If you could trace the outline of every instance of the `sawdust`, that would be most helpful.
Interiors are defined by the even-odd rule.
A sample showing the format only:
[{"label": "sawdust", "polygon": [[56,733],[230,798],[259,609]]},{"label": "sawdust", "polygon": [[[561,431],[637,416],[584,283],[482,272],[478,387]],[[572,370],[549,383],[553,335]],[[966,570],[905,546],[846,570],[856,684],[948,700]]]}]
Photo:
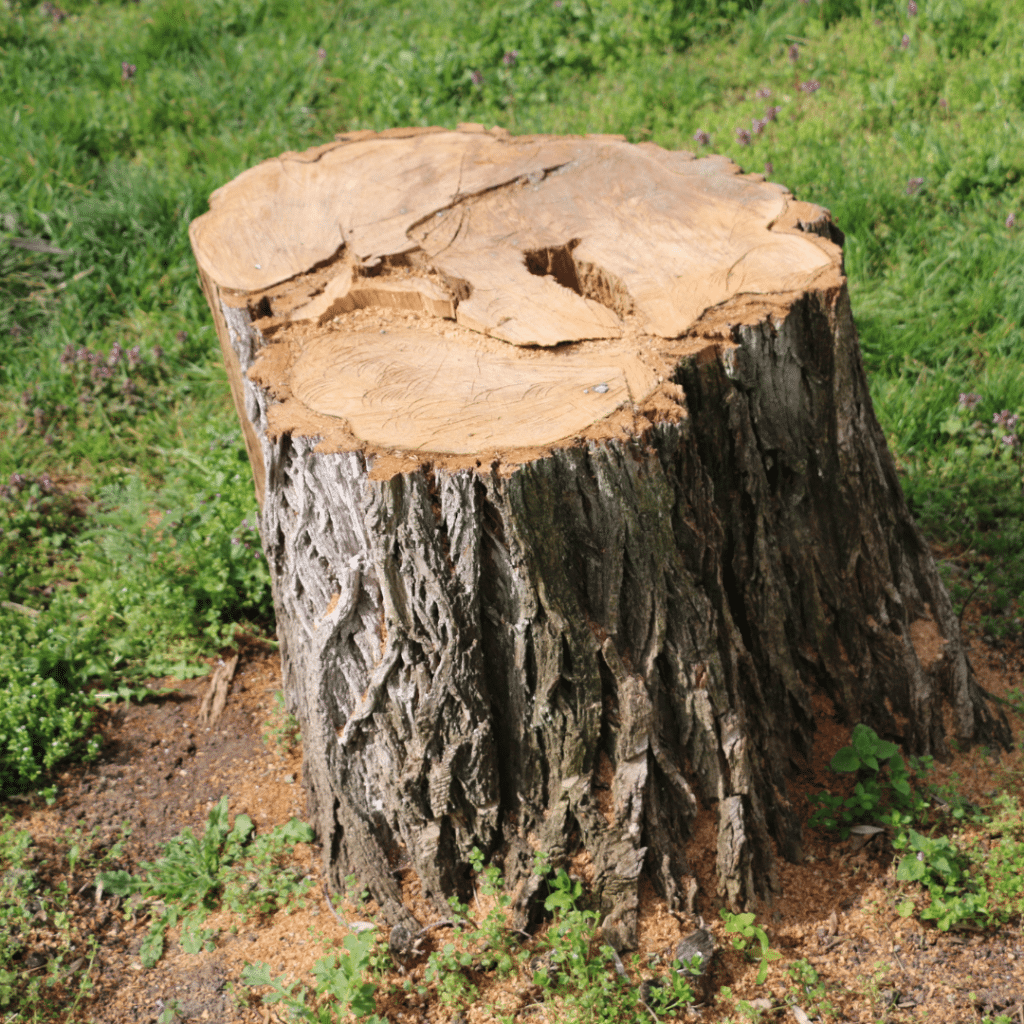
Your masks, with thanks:
[{"label": "sawdust", "polygon": [[[1016,927],[984,933],[944,932],[897,914],[891,847],[883,834],[863,843],[805,830],[803,864],[778,863],[783,895],[754,909],[782,959],[771,966],[765,986],[755,985],[757,966],[732,947],[718,912],[715,869],[718,816],[713,808],[700,811],[686,857],[700,888],[694,917],[670,911],[645,879],[640,886],[637,978],[664,971],[675,944],[703,920],[718,944],[710,981],[713,994],[729,985],[733,998],[720,995],[686,1019],[711,1022],[737,1018],[736,1001],[793,995],[787,965],[804,959],[821,975],[834,1008],[831,1021],[960,1024],[989,1012],[1017,1013],[1024,1002],[1024,945]],[[110,741],[100,765],[71,769],[60,778],[61,796],[52,808],[15,802],[4,808],[41,843],[52,842],[77,823],[114,832],[123,820],[132,822],[128,867],[156,856],[162,843],[186,826],[201,834],[209,809],[227,793],[232,813],[250,813],[262,832],[302,814],[300,752],[278,756],[259,737],[280,681],[278,655],[249,651],[242,656],[222,717],[208,732],[198,727],[197,714],[208,679],[179,683],[179,696],[124,709],[106,725]],[[156,1021],[159,1006],[177,997],[189,1010],[188,1018],[218,1024],[253,1024],[275,1020],[237,980],[245,963],[266,962],[274,974],[312,986],[311,969],[319,958],[339,950],[347,930],[325,903],[320,849],[299,846],[291,866],[314,882],[304,907],[248,922],[223,909],[210,915],[204,926],[218,930],[216,950],[186,955],[172,931],[166,954],[153,970],[143,970],[137,954],[147,923],[119,924],[116,913],[94,927],[101,944],[96,999],[86,1010],[98,1024]],[[1003,788],[1019,788],[1024,759],[1019,747],[1009,754],[973,749],[935,766],[933,780],[982,805]],[[841,793],[842,778],[828,771],[828,761],[850,737],[826,697],[815,697],[816,742],[810,757],[796,764],[789,791],[794,813],[805,821],[811,795],[825,788]],[[453,1022],[457,1012],[422,996],[424,960],[403,963],[403,972],[379,980],[378,1013],[395,1024]],[[470,975],[480,994],[464,1016],[467,1024],[488,1024],[501,1014],[532,1020],[540,994],[525,969],[507,980],[479,972]],[[986,690],[1005,698],[1021,685],[1022,649],[1005,645],[991,647],[975,637],[970,650],[975,671]],[[399,867],[404,900],[423,926],[440,920],[439,908],[422,895],[417,876]],[[376,906],[351,892],[334,903],[347,924],[373,923]],[[566,869],[588,883],[594,875],[586,852],[571,857]],[[463,939],[442,927],[427,934],[424,950]],[[470,900],[470,915],[480,922],[494,903],[478,891]],[[560,1020],[558,1004],[547,1003],[543,1019]]]}]

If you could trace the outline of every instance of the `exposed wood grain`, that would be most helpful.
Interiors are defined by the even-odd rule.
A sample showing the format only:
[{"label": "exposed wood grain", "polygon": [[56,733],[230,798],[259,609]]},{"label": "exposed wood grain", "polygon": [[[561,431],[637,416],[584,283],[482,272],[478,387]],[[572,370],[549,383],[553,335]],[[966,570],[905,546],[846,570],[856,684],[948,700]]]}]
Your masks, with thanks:
[{"label": "exposed wood grain", "polygon": [[235,654],[226,661],[222,661],[214,668],[209,685],[201,703],[199,713],[199,721],[204,726],[212,726],[217,723],[225,707],[228,690],[238,664],[239,656]]}]

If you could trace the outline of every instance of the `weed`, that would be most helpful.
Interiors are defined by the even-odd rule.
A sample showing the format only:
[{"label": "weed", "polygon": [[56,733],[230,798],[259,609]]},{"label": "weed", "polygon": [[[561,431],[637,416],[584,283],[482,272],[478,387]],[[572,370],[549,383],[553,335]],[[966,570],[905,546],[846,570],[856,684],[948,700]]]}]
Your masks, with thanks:
[{"label": "weed", "polygon": [[276,690],[273,694],[273,706],[267,728],[263,735],[264,744],[275,747],[279,755],[286,755],[297,746],[300,738],[300,730],[298,720],[287,710],[282,690]]},{"label": "weed", "polygon": [[207,913],[221,904],[242,915],[271,913],[296,899],[301,900],[310,887],[309,881],[281,868],[281,863],[296,843],[313,841],[312,829],[295,819],[260,838],[255,836],[255,826],[248,816],[240,813],[229,827],[227,797],[223,797],[209,813],[205,834],[199,839],[188,829],[166,845],[161,859],[141,865],[146,877],[133,877],[123,870],[101,873],[98,877],[107,891],[122,896],[137,894],[145,900],[159,901],[163,908],[151,907],[151,927],[139,953],[144,967],[153,967],[163,954],[167,929],[183,924],[181,942],[186,953],[215,948],[216,934],[201,927]]},{"label": "weed", "polygon": [[92,968],[100,949],[96,935],[82,936],[75,927],[69,876],[84,864],[95,865],[119,854],[117,846],[105,852],[93,849],[95,834],[83,835],[81,828],[58,844],[49,858],[43,858],[35,848],[29,831],[13,827],[9,816],[0,821],[0,1011],[12,1019],[28,1021],[56,1020],[59,1013],[72,1013],[93,989]]},{"label": "weed", "polygon": [[[357,935],[347,935],[343,941],[344,954],[329,955],[317,961],[311,973],[317,979],[313,991],[301,982],[287,982],[283,977],[273,978],[266,963],[247,964],[242,972],[241,983],[249,988],[268,987],[272,990],[262,996],[262,1002],[272,1005],[282,1003],[291,1011],[291,1019],[312,1021],[318,1024],[334,1024],[345,1020],[350,1013],[363,1019],[374,1012],[376,985],[363,979],[370,967],[371,953],[378,942],[375,931],[365,931]],[[382,1020],[374,1014],[369,1020],[371,1024]]]},{"label": "weed", "polygon": [[896,880],[903,882],[918,883],[928,896],[919,908],[917,899],[907,896],[896,908],[903,917],[916,912],[921,919],[934,921],[942,932],[959,925],[983,927],[1021,919],[1024,914],[1024,820],[1016,797],[1004,794],[996,800],[997,813],[993,816],[977,814],[975,823],[982,825],[984,836],[956,832],[951,836],[927,836],[910,829],[897,835],[892,845],[901,855],[896,870]]},{"label": "weed", "polygon": [[853,791],[845,800],[828,792],[819,793],[811,800],[818,805],[808,821],[808,826],[839,830],[843,838],[849,835],[849,825],[877,818],[897,827],[921,817],[928,803],[912,785],[913,776],[926,773],[931,767],[930,759],[915,759],[908,768],[895,743],[882,739],[868,726],[859,723],[852,731],[851,744],[840,749],[830,761],[831,770],[842,773],[859,773]]},{"label": "weed", "polygon": [[826,986],[813,966],[805,958],[792,962],[786,970],[795,985],[788,989],[785,1000],[789,1005],[799,1005],[810,1018],[815,1016],[830,1017],[834,1012],[834,1006],[827,997]]},{"label": "weed", "polygon": [[733,935],[732,944],[734,948],[743,952],[747,958],[760,964],[756,980],[757,985],[764,984],[767,976],[768,963],[780,958],[781,954],[770,948],[767,935],[763,929],[755,923],[755,915],[751,913],[734,914],[723,908],[719,912],[725,923],[725,933]]}]

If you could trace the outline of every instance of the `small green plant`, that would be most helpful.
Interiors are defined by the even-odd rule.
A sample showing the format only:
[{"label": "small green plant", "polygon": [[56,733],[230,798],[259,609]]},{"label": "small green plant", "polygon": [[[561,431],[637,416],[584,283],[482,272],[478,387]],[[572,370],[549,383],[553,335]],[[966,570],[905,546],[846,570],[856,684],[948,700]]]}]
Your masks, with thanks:
[{"label": "small green plant", "polygon": [[755,982],[760,985],[765,983],[769,963],[780,958],[781,954],[770,947],[767,935],[763,929],[755,923],[756,917],[753,913],[734,914],[722,907],[720,914],[724,921],[726,934],[733,934],[732,944],[735,949],[742,951],[749,960],[761,963]]},{"label": "small green plant", "polygon": [[786,1002],[792,1005],[798,1005],[810,1016],[831,1016],[834,1011],[833,1005],[827,997],[826,987],[819,974],[806,959],[800,959],[790,964],[786,970],[794,984],[787,992]]},{"label": "small green plant", "polygon": [[[933,920],[941,931],[964,924],[977,928],[1024,918],[1024,822],[1016,797],[1004,794],[996,800],[996,815],[975,815],[975,824],[980,822],[987,837],[966,838],[960,833],[949,836],[926,836],[912,829],[897,834],[892,844],[901,854],[896,870],[897,881],[921,884],[929,898],[918,914],[924,920]],[[898,904],[897,911],[905,917],[917,911],[917,901],[907,897]]]},{"label": "small green plant", "polygon": [[500,869],[493,865],[485,866],[483,853],[477,847],[470,852],[470,865],[477,874],[480,893],[494,901],[489,913],[478,926],[467,928],[468,906],[454,897],[449,899],[457,934],[461,932],[461,943],[448,942],[430,954],[424,977],[425,984],[435,984],[438,998],[443,1005],[457,1007],[466,1006],[476,998],[477,988],[467,975],[467,971],[495,971],[500,978],[513,974],[522,958],[517,937],[509,930],[508,921],[509,896],[505,892]]},{"label": "small green plant", "polygon": [[176,999],[170,999],[165,1003],[162,1011],[157,1019],[157,1024],[173,1024],[180,1015],[182,1009],[182,1005],[180,1001]]},{"label": "small green plant", "polygon": [[165,846],[163,856],[153,863],[141,863],[146,877],[133,877],[123,870],[100,873],[98,877],[108,892],[123,896],[135,893],[146,899],[162,901],[163,909],[153,912],[150,929],[139,953],[144,966],[153,967],[163,954],[167,929],[182,923],[181,943],[187,953],[214,948],[216,934],[200,927],[208,912],[222,903],[239,914],[268,913],[286,906],[291,900],[303,898],[311,883],[281,868],[281,862],[297,842],[312,842],[313,831],[295,818],[264,836],[256,837],[254,822],[245,814],[236,815],[233,825],[229,824],[227,797],[223,797],[209,813],[205,834],[199,839],[188,829]]},{"label": "small green plant", "polygon": [[339,1024],[352,1014],[360,1018],[368,1017],[371,1022],[383,1022],[374,1014],[376,985],[365,978],[370,966],[372,952],[378,941],[374,931],[369,930],[356,935],[350,934],[343,939],[343,955],[329,955],[317,961],[312,971],[317,983],[313,990],[301,982],[286,983],[283,977],[273,978],[266,963],[246,964],[241,975],[241,983],[248,987],[271,987],[271,992],[262,996],[263,1003],[272,1005],[281,1003],[289,1009],[292,1021],[312,1021],[316,1024]]},{"label": "small green plant", "polygon": [[71,1018],[79,1004],[93,989],[91,972],[100,947],[96,935],[82,936],[74,926],[72,891],[68,881],[75,869],[107,858],[110,854],[92,850],[95,834],[83,835],[82,829],[57,841],[55,854],[42,861],[34,849],[30,832],[14,827],[9,816],[0,820],[0,1012],[5,1020],[44,1021]]},{"label": "small green plant", "polygon": [[678,1016],[695,1000],[694,990],[688,979],[701,972],[701,959],[698,955],[689,964],[680,964],[664,979],[656,979],[656,983],[651,983],[647,1001],[647,1005],[656,1016]]},{"label": "small green plant", "polygon": [[827,792],[819,793],[811,800],[818,805],[808,821],[809,826],[840,830],[841,837],[846,838],[851,824],[876,819],[897,827],[908,824],[924,813],[928,802],[913,787],[914,776],[928,771],[931,766],[931,758],[915,759],[909,767],[894,743],[881,738],[867,725],[857,724],[852,731],[850,745],[843,747],[835,754],[830,763],[832,770],[841,773],[857,773],[858,777],[852,793],[845,799]]},{"label": "small green plant", "polygon": [[297,718],[287,710],[283,692],[277,689],[273,694],[273,706],[263,739],[265,744],[275,747],[279,755],[286,755],[297,746],[300,738],[300,728]]}]

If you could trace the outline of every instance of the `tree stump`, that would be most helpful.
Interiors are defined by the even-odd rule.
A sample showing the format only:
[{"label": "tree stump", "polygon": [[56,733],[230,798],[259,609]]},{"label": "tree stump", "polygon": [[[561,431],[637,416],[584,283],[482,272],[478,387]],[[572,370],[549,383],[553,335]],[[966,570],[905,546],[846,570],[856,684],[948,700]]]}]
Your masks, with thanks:
[{"label": "tree stump", "polygon": [[849,724],[864,721],[911,752],[944,754],[949,729],[963,742],[1009,739],[972,675],[950,602],[908,509],[870,401],[842,268],[842,237],[827,213],[729,162],[610,137],[522,137],[469,126],[342,135],[332,144],[262,162],[217,191],[190,231],[252,463],[274,592],[287,701],[301,723],[308,808],[334,885],[353,872],[368,886],[391,924],[414,928],[399,879],[410,869],[433,900],[465,887],[472,847],[499,858],[524,912],[538,885],[531,853],[589,858],[608,940],[621,949],[634,943],[639,874],[643,870],[674,905],[692,881],[698,822],[716,832],[719,893],[734,906],[777,890],[773,854],[800,859],[801,828],[787,797],[787,774],[812,750],[815,698]]}]

